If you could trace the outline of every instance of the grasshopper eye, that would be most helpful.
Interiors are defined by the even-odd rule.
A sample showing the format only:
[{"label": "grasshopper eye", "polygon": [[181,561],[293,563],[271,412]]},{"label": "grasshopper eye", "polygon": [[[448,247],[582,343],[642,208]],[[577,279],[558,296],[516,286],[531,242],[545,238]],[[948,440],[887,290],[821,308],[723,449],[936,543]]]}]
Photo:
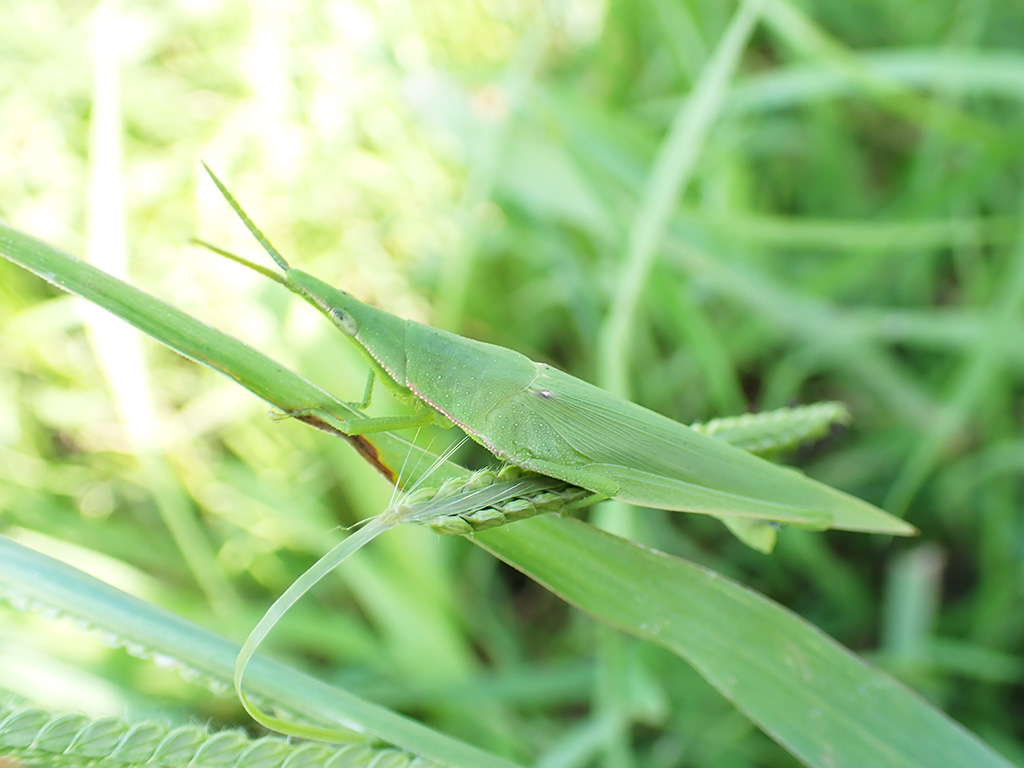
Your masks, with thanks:
[{"label": "grasshopper eye", "polygon": [[328,315],[337,327],[346,335],[354,338],[358,331],[358,326],[355,320],[349,313],[339,307],[334,307],[329,310]]}]

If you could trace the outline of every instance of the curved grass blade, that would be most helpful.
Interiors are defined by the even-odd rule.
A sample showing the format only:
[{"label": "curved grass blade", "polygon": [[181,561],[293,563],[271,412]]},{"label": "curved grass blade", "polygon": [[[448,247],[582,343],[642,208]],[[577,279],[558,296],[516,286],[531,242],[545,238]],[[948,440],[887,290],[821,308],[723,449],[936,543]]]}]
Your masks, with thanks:
[{"label": "curved grass blade", "polygon": [[[243,689],[244,676],[260,645],[286,613],[312,588],[354,553],[386,531],[403,523],[427,524],[444,533],[463,533],[464,529],[452,524],[453,519],[471,527],[479,510],[492,510],[505,519],[510,515],[524,515],[524,505],[537,514],[547,511],[545,502],[563,509],[576,506],[592,494],[582,489],[573,489],[567,493],[555,493],[563,483],[543,476],[518,477],[511,480],[502,479],[501,473],[486,471],[471,476],[468,481],[456,481],[459,487],[446,492],[441,489],[428,489],[403,496],[383,513],[373,518],[363,527],[336,545],[294,581],[266,612],[241,647],[235,662],[233,680],[234,689],[246,710],[258,722],[272,730],[305,739],[332,741],[346,741],[346,732],[337,728],[305,724],[273,715]],[[493,516],[487,516],[483,528],[494,527]],[[521,470],[513,468],[512,475],[522,475]]]},{"label": "curved grass blade", "polygon": [[[0,536],[0,595],[19,607],[70,620],[101,632],[105,638],[125,647],[130,653],[174,666],[222,691],[229,691],[239,646],[168,611],[127,594],[75,568]],[[419,723],[259,655],[250,664],[247,679],[251,696],[262,702],[273,702],[276,707],[332,732],[336,739],[348,728],[346,741],[366,742],[368,733],[410,752],[441,763],[466,768],[515,768],[514,764],[431,729]]]}]

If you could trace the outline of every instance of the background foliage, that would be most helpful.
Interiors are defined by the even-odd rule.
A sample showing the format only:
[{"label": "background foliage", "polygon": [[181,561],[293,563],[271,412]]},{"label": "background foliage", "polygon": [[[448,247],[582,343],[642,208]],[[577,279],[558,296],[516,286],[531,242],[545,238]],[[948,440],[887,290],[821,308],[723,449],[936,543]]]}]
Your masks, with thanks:
[{"label": "background foliage", "polygon": [[[194,234],[246,253],[256,252],[199,170],[202,157],[227,179],[255,219],[294,263],[391,311],[499,343],[628,393],[639,402],[685,421],[826,398],[847,401],[856,416],[852,430],[796,461],[811,474],[902,515],[923,530],[920,541],[786,531],[770,559],[741,547],[713,520],[643,511],[611,522],[635,538],[731,575],[781,602],[900,677],[1019,763],[1022,714],[1021,397],[1024,279],[1020,234],[1024,10],[1009,2],[768,4],[707,133],[659,245],[625,347],[610,345],[608,321],[630,280],[625,257],[651,205],[652,173],[681,105],[703,71],[736,6],[720,3],[275,2],[77,3],[12,1],[0,22],[0,215],[14,225],[91,259],[341,393],[360,394],[365,369],[325,322],[282,291],[186,245]],[[0,525],[5,533],[239,640],[291,579],[324,550],[329,531],[381,511],[391,490],[342,443],[293,423],[267,420],[264,407],[233,384],[132,336],[4,261],[0,266]],[[276,635],[277,650],[314,668],[317,675],[515,758],[568,755],[596,726],[603,686],[596,625],[466,543],[399,528],[344,566],[334,586],[301,604]],[[0,677],[6,690],[44,706],[106,714],[158,712],[176,721],[241,722],[236,705],[104,646],[78,630],[7,612],[0,624]],[[680,662],[655,647],[629,649],[631,744],[637,765],[792,765],[792,761]]]}]

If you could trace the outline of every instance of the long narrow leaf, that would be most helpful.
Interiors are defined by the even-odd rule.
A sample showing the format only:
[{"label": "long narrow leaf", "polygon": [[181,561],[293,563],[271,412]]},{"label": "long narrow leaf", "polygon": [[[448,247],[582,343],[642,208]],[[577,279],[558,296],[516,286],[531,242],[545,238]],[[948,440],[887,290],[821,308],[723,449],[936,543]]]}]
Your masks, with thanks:
[{"label": "long narrow leaf", "polygon": [[646,548],[572,519],[546,516],[476,534],[476,542],[577,607],[619,629],[668,648],[695,667],[715,687],[778,742],[808,765],[832,768],[864,768],[868,766],[932,768],[1009,768],[1010,764],[936,708],[892,678],[870,666],[803,619],[765,597],[710,570]]},{"label": "long narrow leaf", "polygon": [[[285,412],[322,409],[342,420],[360,416],[359,412],[256,350],[94,267],[28,235],[0,223],[0,255],[25,268],[58,287],[94,302],[187,358],[225,374],[261,398]],[[401,482],[415,483],[418,478],[417,468],[431,466],[432,453],[425,461],[415,455],[421,448],[395,435],[382,433],[371,442],[361,437],[348,438],[314,417],[301,417],[310,425],[345,438],[369,461],[392,481],[397,479],[398,469],[412,452]],[[469,473],[454,463],[448,462],[434,470],[444,476],[455,476]]]}]

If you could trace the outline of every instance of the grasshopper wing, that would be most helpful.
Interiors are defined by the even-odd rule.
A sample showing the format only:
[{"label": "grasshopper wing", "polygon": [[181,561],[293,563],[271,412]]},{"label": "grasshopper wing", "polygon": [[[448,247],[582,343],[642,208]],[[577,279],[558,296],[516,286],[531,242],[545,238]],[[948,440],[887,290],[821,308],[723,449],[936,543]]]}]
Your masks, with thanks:
[{"label": "grasshopper wing", "polygon": [[538,373],[529,386],[502,401],[491,413],[502,412],[517,423],[516,434],[527,438],[527,443],[504,447],[522,466],[634,504],[670,510],[776,520],[813,527],[905,534],[914,533],[913,527],[871,505],[800,474],[700,434],[675,421],[548,366],[537,363]]},{"label": "grasshopper wing", "polygon": [[405,383],[417,396],[452,420],[494,454],[512,463],[616,499],[643,506],[719,516],[774,520],[818,528],[835,528],[906,535],[914,533],[913,527],[873,506],[802,475],[701,434],[673,420],[508,349],[487,344],[409,322],[406,348],[408,377]]}]

